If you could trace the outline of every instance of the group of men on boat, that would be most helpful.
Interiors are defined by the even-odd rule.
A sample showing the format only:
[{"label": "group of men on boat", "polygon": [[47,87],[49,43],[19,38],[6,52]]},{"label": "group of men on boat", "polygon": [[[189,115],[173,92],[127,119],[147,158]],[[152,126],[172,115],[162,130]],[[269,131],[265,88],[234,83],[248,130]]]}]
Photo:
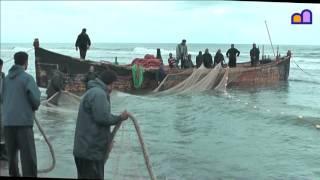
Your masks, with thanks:
[{"label": "group of men on boat", "polygon": [[[221,49],[218,49],[213,59],[210,53],[209,54],[209,50],[210,49],[206,48],[204,54],[200,51],[196,58],[196,65],[193,63],[191,54],[188,54],[188,49],[185,38],[182,42],[177,45],[176,50],[176,58],[173,57],[172,53],[169,53],[168,63],[170,68],[179,68],[179,62],[180,64],[180,68],[183,69],[196,67],[199,68],[203,64],[207,68],[212,68],[219,64],[224,65],[225,61],[223,54],[221,53]],[[85,60],[86,52],[90,48],[91,44],[91,40],[86,32],[86,28],[83,28],[81,33],[78,36],[75,45],[77,51],[79,48],[80,54],[80,58]],[[239,57],[240,53],[238,49],[234,47],[234,44],[231,44],[231,48],[226,51],[226,56],[229,60],[228,65],[231,69],[232,68],[236,67],[237,61],[237,57]],[[250,49],[251,66],[257,66],[259,63],[260,50],[257,48],[254,42],[251,51]],[[161,60],[161,65],[163,65],[162,57],[161,56],[160,49],[157,49],[157,56],[156,58]],[[118,64],[117,59],[116,62]]]},{"label": "group of men on boat", "polygon": [[[185,39],[183,39],[181,43],[177,45],[176,50],[176,58],[172,57],[172,53],[169,53],[168,63],[170,68],[179,68],[179,62],[180,64],[180,68],[182,69],[191,68],[195,67],[193,63],[191,58],[191,54],[188,54],[188,50]],[[219,64],[223,65],[225,63],[224,56],[221,52],[221,49],[218,49],[213,59],[212,56],[209,52],[209,48],[206,48],[204,53],[203,55],[201,50],[199,53],[196,57],[196,68],[199,68],[202,64],[207,68],[212,68]],[[236,64],[237,58],[240,54],[240,51],[234,47],[234,44],[231,44],[231,48],[226,52],[226,57],[229,58],[228,66],[231,68],[236,67]],[[251,66],[257,66],[259,63],[259,59],[260,53],[259,48],[257,48],[255,43],[253,43],[253,46],[251,50],[250,49]]]}]

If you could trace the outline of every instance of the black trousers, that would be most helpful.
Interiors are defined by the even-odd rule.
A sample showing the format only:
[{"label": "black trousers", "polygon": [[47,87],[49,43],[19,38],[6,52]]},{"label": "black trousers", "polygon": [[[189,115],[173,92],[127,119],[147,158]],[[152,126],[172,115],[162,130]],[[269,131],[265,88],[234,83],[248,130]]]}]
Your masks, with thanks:
[{"label": "black trousers", "polygon": [[80,54],[81,59],[85,59],[86,54],[87,50],[88,49],[85,49],[79,48]]},{"label": "black trousers", "polygon": [[86,159],[75,157],[74,157],[77,169],[78,179],[104,179],[104,162],[103,160],[99,161],[88,160]]},{"label": "black trousers", "polygon": [[5,157],[3,156],[7,156],[7,149],[5,143],[4,133],[4,129],[1,116],[2,112],[1,106],[0,108],[0,158]]},{"label": "black trousers", "polygon": [[186,65],[184,64],[186,64],[186,60],[182,58],[183,59],[179,59],[181,60],[181,69],[184,69]]},{"label": "black trousers", "polygon": [[259,62],[259,60],[251,58],[251,66],[257,66]]},{"label": "black trousers", "polygon": [[229,57],[229,64],[228,62],[229,67],[236,67],[236,58],[235,57],[231,57],[230,59]]},{"label": "black trousers", "polygon": [[9,168],[9,176],[16,176],[14,177],[20,176],[19,172],[18,161],[18,150],[20,150],[20,157],[21,161],[22,173],[23,177],[37,177],[37,159],[35,145],[33,128],[28,126],[12,126],[10,127],[4,127],[5,139],[7,147],[8,158]]}]

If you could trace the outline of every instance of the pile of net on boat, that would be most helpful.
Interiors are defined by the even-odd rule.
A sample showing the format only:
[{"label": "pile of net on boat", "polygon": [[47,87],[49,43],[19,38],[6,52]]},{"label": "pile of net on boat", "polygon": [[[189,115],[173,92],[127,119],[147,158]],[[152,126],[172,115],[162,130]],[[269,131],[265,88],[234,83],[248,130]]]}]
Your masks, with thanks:
[{"label": "pile of net on boat", "polygon": [[202,65],[197,69],[193,69],[193,71],[190,76],[188,76],[185,80],[174,86],[168,89],[164,90],[162,90],[164,86],[171,77],[172,76],[176,76],[176,74],[168,74],[160,84],[153,92],[160,94],[183,94],[196,92],[200,92],[209,90],[224,91],[225,93],[228,80],[229,68],[224,68],[219,64],[212,69],[206,68]]},{"label": "pile of net on boat", "polygon": [[150,68],[158,69],[159,68],[161,63],[160,59],[155,58],[155,56],[150,54],[147,54],[143,57],[145,58],[136,58],[132,61],[131,65],[135,65],[134,64],[144,67],[143,68],[151,69]]}]

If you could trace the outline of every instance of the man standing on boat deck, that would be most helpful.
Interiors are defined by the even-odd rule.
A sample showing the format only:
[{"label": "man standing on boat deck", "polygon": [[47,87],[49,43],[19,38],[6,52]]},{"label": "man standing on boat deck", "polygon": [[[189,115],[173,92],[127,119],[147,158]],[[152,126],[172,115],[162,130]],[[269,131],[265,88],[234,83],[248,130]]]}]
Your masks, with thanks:
[{"label": "man standing on boat deck", "polygon": [[87,33],[86,32],[86,28],[83,28],[81,33],[78,36],[75,44],[76,48],[77,51],[79,47],[80,53],[80,55],[81,59],[85,59],[86,53],[89,48],[90,48],[91,44],[90,38],[89,37]]},{"label": "man standing on boat deck", "polygon": [[77,169],[78,179],[104,179],[104,165],[108,148],[112,140],[110,129],[112,125],[115,125],[124,120],[128,119],[129,114],[126,110],[119,115],[111,115],[110,94],[112,92],[113,84],[117,78],[116,73],[111,70],[106,70],[95,79],[88,82],[88,89],[82,98],[80,103],[76,126],[75,133],[73,153]]},{"label": "man standing on boat deck", "polygon": [[4,137],[4,130],[2,120],[3,122],[1,115],[2,117],[2,111],[3,93],[3,88],[5,75],[2,71],[3,64],[3,60],[1,58],[0,61],[0,160],[7,160],[7,154],[5,142]]},{"label": "man standing on boat deck", "polygon": [[229,60],[228,64],[230,68],[235,67],[236,67],[236,59],[237,55],[239,58],[240,52],[238,49],[234,48],[234,44],[231,44],[231,48],[227,51],[226,55],[229,59]]},{"label": "man standing on boat deck", "polygon": [[212,56],[209,52],[209,49],[207,48],[206,47],[205,52],[203,55],[203,63],[206,68],[212,68],[213,64]]},{"label": "man standing on boat deck", "polygon": [[181,43],[177,45],[176,50],[176,57],[178,62],[181,61],[181,69],[183,69],[185,65],[185,61],[187,60],[188,51],[187,48],[186,41],[184,38]]},{"label": "man standing on boat deck", "polygon": [[260,53],[259,48],[256,48],[256,44],[254,43],[253,42],[253,47],[250,51],[251,62],[251,66],[257,66],[259,63],[259,55]]},{"label": "man standing on boat deck", "polygon": [[203,58],[202,51],[199,51],[199,53],[196,57],[196,67],[198,68],[202,65],[203,61]]},{"label": "man standing on boat deck", "polygon": [[221,63],[221,66],[223,66],[224,57],[222,53],[221,54],[221,49],[218,49],[218,50],[215,55],[214,58],[214,68],[217,64]]},{"label": "man standing on boat deck", "polygon": [[5,132],[5,140],[8,152],[9,172],[9,176],[20,176],[18,162],[18,150],[20,150],[20,155],[22,171],[22,175],[25,177],[37,177],[37,160],[33,129],[34,117],[35,111],[40,107],[40,91],[33,77],[24,71],[28,68],[28,54],[25,52],[17,52],[14,56],[14,64],[10,69],[8,75],[5,77],[3,97],[3,120]]},{"label": "man standing on boat deck", "polygon": [[168,63],[170,68],[173,69],[171,68],[176,68],[177,67],[176,64],[176,60],[172,55],[172,53],[169,53]]}]

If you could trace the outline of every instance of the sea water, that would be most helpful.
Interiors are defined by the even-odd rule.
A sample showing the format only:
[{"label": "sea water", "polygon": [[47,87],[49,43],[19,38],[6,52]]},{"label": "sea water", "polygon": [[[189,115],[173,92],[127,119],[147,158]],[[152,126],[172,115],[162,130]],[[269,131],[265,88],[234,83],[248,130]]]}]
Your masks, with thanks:
[{"label": "sea water", "polygon": [[[320,81],[320,46],[292,45],[280,45],[279,49],[280,55],[285,55],[288,49],[292,51],[289,80],[278,85],[269,87],[240,89],[236,88],[228,89],[226,93],[208,92],[161,96],[145,95],[132,95],[120,92],[114,92],[111,98],[112,104],[112,113],[117,114],[126,109],[137,118],[150,156],[154,171],[159,179],[288,179],[320,179],[320,140],[320,129],[315,128],[320,122],[320,107],[319,103]],[[72,152],[77,108],[68,112],[60,113],[42,111],[38,114],[40,121],[56,152],[57,164],[55,169],[51,172],[41,176],[50,177],[76,178],[77,174]],[[131,121],[126,121],[118,133],[113,151],[105,167],[105,178],[110,179],[129,179],[148,178],[140,150]],[[156,48],[160,48],[165,65],[170,52],[175,55],[176,44],[102,44],[92,44],[87,54],[87,59],[98,61],[105,60],[113,62],[116,56],[120,64],[127,64],[137,57],[142,57],[146,54],[156,54]],[[27,72],[35,76],[34,59],[34,52],[31,44],[16,43],[14,44],[1,44],[1,52],[0,56],[5,62],[3,70],[6,74],[13,63],[12,58],[14,53],[21,50],[29,52],[29,66]],[[35,135],[39,167],[49,166],[50,161],[49,150],[35,126]],[[229,44],[187,44],[194,63],[196,55],[207,47],[213,56],[219,47],[224,55],[229,47]],[[40,43],[41,47],[62,54],[79,57],[79,53],[72,43],[56,44]],[[234,45],[241,52],[237,62],[248,62],[251,45],[239,45]],[[264,45],[264,53],[273,57],[273,51],[269,45]],[[262,55],[262,45],[258,45],[260,49]],[[45,89],[41,89],[43,98]]]}]

